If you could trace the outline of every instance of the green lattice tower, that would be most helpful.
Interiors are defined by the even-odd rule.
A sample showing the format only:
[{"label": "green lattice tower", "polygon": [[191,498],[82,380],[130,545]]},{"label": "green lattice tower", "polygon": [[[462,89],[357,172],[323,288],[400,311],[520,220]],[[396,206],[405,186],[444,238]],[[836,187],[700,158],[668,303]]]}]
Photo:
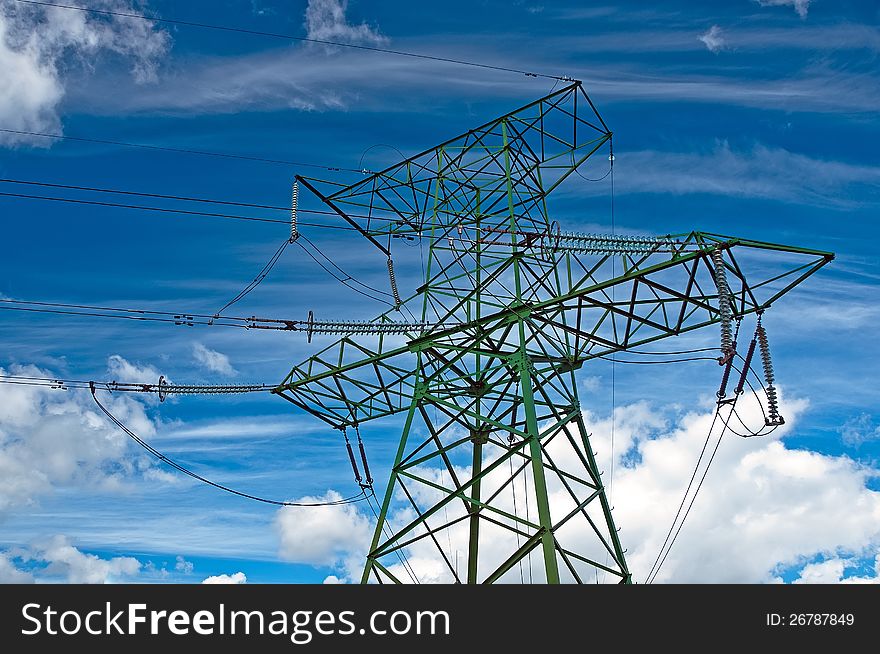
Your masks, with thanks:
[{"label": "green lattice tower", "polygon": [[546,197],[577,169],[589,169],[593,178],[606,172],[610,156],[590,158],[597,152],[610,154],[611,133],[578,82],[348,187],[301,176],[297,179],[327,206],[360,231],[391,262],[393,244],[403,238],[421,238],[428,250],[423,282],[397,308],[378,317],[377,322],[400,322],[417,313],[421,324],[402,336],[358,334],[341,338],[293,369],[274,392],[339,429],[395,414],[405,415],[403,430],[364,569],[363,581],[397,582],[414,572],[438,580],[474,583],[521,580],[595,582],[600,576],[627,584],[631,579],[602,478],[581,414],[576,372],[588,361],[719,322],[720,316],[713,251],[722,250],[734,317],[762,310],[832,258],[829,253],[698,233],[649,238],[591,236],[562,232],[550,217]]}]

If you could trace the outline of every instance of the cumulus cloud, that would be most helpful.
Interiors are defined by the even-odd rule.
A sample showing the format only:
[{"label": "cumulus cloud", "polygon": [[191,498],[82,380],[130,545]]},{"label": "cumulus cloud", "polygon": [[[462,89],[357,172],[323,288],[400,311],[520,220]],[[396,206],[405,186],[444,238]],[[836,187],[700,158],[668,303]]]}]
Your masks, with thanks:
[{"label": "cumulus cloud", "polygon": [[83,553],[71,544],[68,538],[59,535],[36,547],[32,553],[31,558],[48,564],[45,571],[48,576],[60,577],[69,583],[100,584],[110,583],[137,575],[141,567],[141,563],[133,557],[116,557],[104,559],[92,554]]},{"label": "cumulus cloud", "polygon": [[781,6],[789,6],[793,7],[795,11],[802,19],[806,19],[810,5],[812,0],[756,0],[762,7]]},{"label": "cumulus cloud", "polygon": [[34,583],[33,575],[28,572],[18,569],[6,553],[0,553],[0,584],[17,584]]},{"label": "cumulus cloud", "polygon": [[239,571],[231,575],[225,574],[208,577],[201,582],[203,584],[243,584],[247,583],[247,578],[245,574]]},{"label": "cumulus cloud", "polygon": [[349,23],[346,15],[348,7],[348,0],[309,0],[305,15],[305,24],[308,38],[353,43],[381,44],[388,40],[378,30],[365,23],[354,25]]},{"label": "cumulus cloud", "polygon": [[857,575],[846,576],[844,571],[855,568],[859,565],[858,561],[851,559],[832,558],[824,561],[806,565],[801,571],[797,579],[792,583],[799,584],[835,584],[839,583],[858,584],[880,584],[880,554],[874,561],[873,570],[868,574],[863,576]]},{"label": "cumulus cloud", "polygon": [[[789,425],[767,437],[746,439],[727,435],[678,541],[658,576],[658,581],[690,582],[753,583],[772,581],[777,570],[803,565],[806,560],[847,552],[855,557],[873,549],[880,538],[880,494],[866,486],[869,479],[879,471],[864,468],[848,457],[837,457],[788,447],[781,437],[791,433],[807,406],[804,401],[790,400],[786,403]],[[641,419],[616,429],[620,450],[631,449],[637,454],[629,463],[620,458],[614,480],[615,517],[629,550],[629,564],[640,582],[652,566],[678,505],[710,423],[710,413],[694,412],[682,416],[674,427],[650,438],[643,435],[652,431]],[[608,422],[587,415],[595,430],[594,447],[609,452]],[[739,408],[747,420],[760,421],[759,408],[753,403]],[[853,508],[844,514],[837,509],[842,504]]]},{"label": "cumulus cloud", "polygon": [[[0,0],[0,121],[7,128],[23,131],[57,132],[61,130],[60,106],[65,94],[66,77],[74,68],[90,69],[101,54],[111,53],[129,62],[133,78],[140,84],[156,80],[158,63],[167,50],[170,41],[167,33],[156,29],[153,22],[119,16],[106,16],[51,7],[28,6],[8,0]],[[139,3],[131,0],[98,0],[89,4],[92,8],[138,14]],[[27,143],[42,145],[47,141],[33,137],[5,133],[0,136],[0,146]]]},{"label": "cumulus cloud", "polygon": [[[36,577],[44,581],[80,584],[102,584],[128,581],[138,576],[142,567],[141,562],[132,557],[122,557],[102,558],[96,555],[84,553],[72,544],[66,536],[58,535],[25,548],[0,554],[0,583],[31,583]],[[21,561],[21,567],[16,566],[13,559]]]},{"label": "cumulus cloud", "polygon": [[708,31],[698,36],[698,40],[704,44],[708,50],[716,54],[726,47],[727,43],[722,29],[717,25],[712,25]]},{"label": "cumulus cloud", "polygon": [[[39,539],[23,547],[14,547],[0,553],[0,584],[21,583],[50,583],[97,584],[139,582],[146,583],[182,581],[188,582],[194,566],[180,555],[176,556],[174,568],[169,570],[164,562],[161,567],[149,560],[145,562],[130,556],[104,557],[84,552],[72,543],[70,538],[64,535],[56,535],[50,538]],[[234,574],[230,579],[239,579]]]},{"label": "cumulus cloud", "polygon": [[[870,488],[869,481],[880,473],[845,456],[835,456],[789,447],[783,437],[795,434],[809,403],[781,396],[787,424],[767,437],[743,438],[728,433],[723,440],[704,484],[676,543],[657,576],[657,583],[766,583],[788,578],[852,583],[873,580],[877,574],[860,575],[856,569],[867,556],[873,561],[880,538],[880,493]],[[617,408],[615,415],[615,450],[611,460],[611,418],[586,411],[584,417],[599,464],[611,493],[615,519],[635,582],[643,582],[660,550],[712,422],[710,404],[683,413],[679,407],[657,407],[643,402]],[[320,566],[334,566],[350,579],[358,573],[371,535],[367,518],[350,505],[319,517],[305,509],[283,509],[276,518],[284,558]],[[452,581],[452,575],[430,539],[424,538],[405,548],[406,562],[422,583]],[[481,547],[481,569],[490,570],[518,547],[508,531],[486,529]],[[466,562],[468,528],[465,520],[436,535],[461,575]],[[556,521],[574,506],[552,474],[548,479],[552,515]],[[566,533],[567,545],[595,558],[596,536],[586,529]],[[744,397],[736,409],[748,424],[764,424],[758,403]],[[409,491],[422,508],[437,500],[437,491],[426,486],[410,484]],[[419,467],[419,474],[442,486],[451,484],[442,470]],[[398,503],[391,512],[391,521],[398,526],[416,517]],[[562,470],[571,462],[552,443],[547,453]],[[514,512],[510,494],[504,492],[493,501],[503,511]],[[455,520],[458,503],[452,503],[437,523]],[[401,581],[409,578],[403,564],[386,565]],[[535,557],[531,570],[536,581],[543,577],[539,557]],[[524,511],[525,486],[518,482],[519,512]],[[487,489],[495,487],[504,471],[483,481]],[[518,571],[514,568],[504,580],[519,582]],[[524,579],[529,579],[529,564],[524,564]],[[467,469],[455,470],[467,479]]]},{"label": "cumulus cloud", "polygon": [[209,348],[200,343],[193,344],[193,357],[197,363],[207,371],[227,376],[233,376],[236,372],[231,364],[228,356],[219,352]]},{"label": "cumulus cloud", "polygon": [[[362,565],[372,532],[369,519],[352,504],[312,508],[288,506],[282,508],[276,513],[275,526],[280,541],[279,554],[286,560],[318,566],[337,567],[348,580],[354,579]],[[331,490],[321,497],[303,497],[296,501],[305,503],[340,501],[342,497],[338,492]]]},{"label": "cumulus cloud", "polygon": [[[3,385],[0,389],[0,513],[24,506],[32,506],[42,497],[61,487],[84,487],[115,491],[133,474],[144,474],[153,468],[149,459],[130,457],[127,437],[106,421],[97,411],[88,392],[81,390],[62,391],[36,386]],[[102,399],[109,410],[137,433],[147,437],[155,435],[155,425],[145,412],[144,405],[132,398],[115,395]],[[51,372],[32,366],[13,365],[7,369],[0,368],[0,374],[9,374],[42,377],[55,377]],[[140,369],[120,357],[111,357],[108,367],[113,372],[138,373]],[[132,381],[140,381],[135,373]],[[156,380],[150,371],[150,381]]]}]

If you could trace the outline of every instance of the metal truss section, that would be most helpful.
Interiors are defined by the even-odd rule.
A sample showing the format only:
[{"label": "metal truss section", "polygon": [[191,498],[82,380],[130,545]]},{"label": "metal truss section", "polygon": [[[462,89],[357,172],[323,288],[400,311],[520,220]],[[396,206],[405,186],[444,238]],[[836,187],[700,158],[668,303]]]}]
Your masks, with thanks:
[{"label": "metal truss section", "polygon": [[[357,229],[390,260],[395,239],[415,235],[429,243],[423,282],[397,306],[418,318],[403,324],[395,308],[367,324],[388,324],[380,329],[354,329],[292,369],[273,392],[340,430],[400,413],[403,429],[363,574],[363,582],[398,582],[413,574],[406,552],[430,561],[431,579],[450,582],[489,583],[529,579],[538,582],[593,582],[601,577],[628,584],[630,574],[581,412],[576,374],[588,361],[764,310],[834,258],[830,253],[702,232],[654,236],[605,236],[563,232],[548,212],[546,197],[580,166],[608,169],[596,152],[611,153],[611,133],[578,82],[348,187],[301,177],[302,185]],[[327,331],[344,327],[326,322]]]}]

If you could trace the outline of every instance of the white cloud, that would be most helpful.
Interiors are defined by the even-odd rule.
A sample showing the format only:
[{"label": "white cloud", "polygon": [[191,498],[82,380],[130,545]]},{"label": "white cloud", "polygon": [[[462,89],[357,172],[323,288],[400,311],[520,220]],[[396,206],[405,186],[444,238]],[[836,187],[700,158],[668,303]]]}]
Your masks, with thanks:
[{"label": "white cloud", "polygon": [[[440,82],[448,95],[465,99],[475,97],[475,83],[485,78],[475,70],[437,62],[363,53],[337,47],[330,57],[326,47],[287,46],[232,56],[191,56],[179,70],[164,73],[161,84],[128,89],[126,93],[113,92],[124,81],[99,79],[71,91],[71,105],[80,111],[109,115],[143,112],[202,114],[281,110],[338,111],[357,105],[358,109],[387,111],[389,93],[401,94],[395,110],[419,111],[431,95],[405,95],[403,91],[435,89]],[[692,71],[665,74],[643,63],[597,64],[586,69],[575,66],[570,72],[590,80],[586,87],[592,96],[610,101],[661,102],[698,102],[798,112],[873,112],[880,102],[880,89],[871,68],[867,72],[812,58],[803,69],[760,79],[745,76],[736,71],[714,74]],[[847,24],[820,28],[740,30],[724,35],[732,49],[762,51],[770,47],[795,47],[812,51],[860,48],[880,51],[880,33],[868,26]],[[640,34],[627,39],[615,34],[555,44],[551,49],[522,47],[514,51],[508,65],[524,68],[538,67],[542,61],[534,59],[534,51],[553,61],[596,51],[639,51],[692,50],[704,47],[689,29],[674,33]],[[486,59],[494,49],[511,47],[501,34],[493,42],[465,37],[452,42],[449,38],[400,43],[399,47],[476,60]],[[535,93],[528,80],[513,78],[504,83],[478,85],[480,97],[507,98],[514,104]],[[623,49],[620,44],[635,44]]]},{"label": "white cloud", "polygon": [[[110,17],[65,9],[22,5],[9,0],[0,0],[0,121],[7,128],[25,131],[42,131],[57,132],[61,130],[60,105],[65,95],[66,72],[76,67],[91,68],[101,53],[110,52],[131,62],[131,74],[138,83],[155,81],[157,63],[167,50],[169,41],[167,33],[155,30],[152,22],[116,16]],[[89,4],[95,8],[137,14],[137,4],[126,0],[102,0]],[[0,135],[0,145],[23,143],[46,144],[45,140],[7,133]]]},{"label": "white cloud", "polygon": [[34,583],[33,575],[28,572],[18,569],[6,553],[0,553],[0,584],[17,584]]},{"label": "white cloud", "polygon": [[308,38],[332,41],[341,41],[349,43],[359,43],[380,44],[386,42],[387,38],[374,28],[365,23],[354,25],[349,23],[346,15],[348,6],[347,0],[309,0],[305,15],[305,24]]},{"label": "white cloud", "polygon": [[[318,566],[338,567],[350,580],[357,575],[362,564],[372,531],[369,520],[352,504],[310,508],[289,506],[281,508],[276,514],[275,527],[280,540],[279,555],[286,560]],[[331,490],[321,497],[303,497],[296,501],[307,503],[337,501],[343,498],[338,492]]]},{"label": "white cloud", "polygon": [[[41,538],[24,547],[16,547],[0,552],[0,584],[15,583],[45,583],[98,584],[131,582],[146,583],[190,582],[187,578],[193,571],[193,564],[178,555],[173,570],[169,570],[164,562],[160,568],[152,561],[143,562],[134,557],[124,556],[103,558],[97,555],[85,553],[71,543],[71,539],[63,535],[56,535],[50,538]],[[240,573],[228,578],[237,580]]]},{"label": "white cloud", "polygon": [[194,569],[194,565],[192,562],[185,560],[183,556],[177,555],[175,562],[175,571],[185,574],[191,574]]},{"label": "white cloud", "polygon": [[237,373],[231,364],[228,356],[219,352],[209,348],[200,343],[193,344],[193,356],[196,362],[202,367],[207,370],[222,375],[231,376]]},{"label": "white cloud", "polygon": [[[873,557],[880,542],[880,494],[866,485],[879,471],[862,466],[850,458],[790,448],[781,438],[796,432],[808,403],[781,396],[786,425],[769,436],[744,439],[727,433],[685,525],[658,576],[657,583],[755,583],[779,581],[782,571],[800,569],[804,579],[865,580],[845,573],[867,554]],[[653,564],[680,501],[713,417],[708,404],[683,415],[674,407],[658,410],[642,402],[616,409],[615,450],[612,503],[634,581],[642,582]],[[280,511],[277,519],[284,558],[315,565],[335,565],[351,579],[359,572],[369,537],[368,519],[350,505],[318,518],[307,509]],[[406,560],[423,583],[453,579],[430,539],[423,539],[405,548]],[[611,478],[610,420],[585,411],[584,418],[607,486]],[[486,571],[517,547],[509,533],[487,529],[481,547],[481,564]],[[462,575],[467,544],[467,523],[463,522],[436,536]],[[548,478],[552,514],[558,518],[567,514],[573,504],[552,477]],[[596,538],[587,531],[567,533],[568,545],[590,557]],[[762,424],[763,418],[755,401],[742,398],[737,409],[748,424]],[[436,491],[422,485],[409,486],[416,503],[424,507],[437,500]],[[413,512],[399,507],[390,514],[397,527],[415,517]],[[552,446],[548,451],[557,466],[566,468],[566,455]],[[443,485],[443,472],[419,467],[420,473]],[[512,512],[510,497],[503,493],[494,500],[498,508]],[[458,503],[448,505],[449,513],[436,520],[451,521],[457,517]],[[402,564],[388,566],[399,579],[408,579]],[[536,580],[542,578],[537,556],[532,570]],[[490,489],[499,481],[490,475],[483,484]],[[507,581],[520,580],[515,568]],[[844,565],[816,561],[848,560]]]},{"label": "white cloud", "polygon": [[[836,553],[857,555],[872,550],[880,539],[880,493],[870,490],[865,482],[878,471],[867,469],[848,458],[788,448],[779,436],[791,432],[806,407],[805,402],[783,401],[789,425],[768,437],[745,439],[730,435],[726,437],[680,537],[660,573],[657,581],[752,583],[771,581],[778,569],[800,565],[804,560]],[[655,438],[645,438],[637,423],[631,434],[624,426],[623,442],[629,439],[639,457],[638,464],[618,464],[614,482],[615,517],[629,552],[629,563],[639,582],[643,580],[655,559],[679,503],[712,418],[707,412],[683,415],[675,428]],[[739,407],[747,421],[759,421],[758,407],[753,402]],[[596,449],[608,451],[607,435],[594,438]],[[590,415],[596,434],[607,434],[607,427]],[[850,509],[841,513],[840,505]]]},{"label": "white cloud", "polygon": [[[707,193],[717,195],[771,199],[816,206],[847,208],[855,206],[848,191],[854,187],[877,188],[880,183],[880,167],[814,158],[780,148],[756,145],[749,149],[734,149],[725,141],[718,141],[710,151],[686,152],[639,151],[615,153],[616,184],[620,193],[669,193],[678,194]],[[605,192],[594,185],[583,185],[579,189],[585,192]]]},{"label": "white cloud", "polygon": [[811,1],[812,0],[754,0],[763,7],[778,6],[791,6],[802,19],[806,19]]},{"label": "white cloud", "polygon": [[793,583],[798,584],[835,584],[839,583],[858,584],[880,584],[880,554],[874,560],[874,568],[871,574],[863,576],[845,576],[845,571],[858,566],[858,561],[851,559],[832,558],[821,562],[807,564],[801,571],[798,577]]},{"label": "white cloud", "polygon": [[336,584],[341,584],[346,583],[335,575],[329,575],[324,579],[322,583],[327,585]]},{"label": "white cloud", "polygon": [[880,426],[874,422],[872,414],[862,413],[860,415],[849,419],[841,426],[839,430],[843,441],[848,445],[857,447],[869,441],[880,440]]},{"label": "white cloud", "polygon": [[[152,461],[130,457],[127,437],[99,414],[88,391],[78,390],[64,391],[35,386],[1,385],[0,390],[0,512],[35,504],[39,498],[61,487],[88,487],[109,491],[118,490],[128,477],[149,472]],[[143,404],[129,397],[117,395],[101,398],[109,410],[137,433],[145,437],[155,436],[155,425],[146,415]],[[0,373],[53,378],[53,373],[32,366],[12,366],[7,370],[0,368]],[[124,359],[111,357],[109,367],[113,370],[138,370]]]},{"label": "white cloud", "polygon": [[722,29],[717,25],[712,25],[708,31],[698,36],[698,40],[702,42],[710,52],[717,53],[726,48],[727,42]]},{"label": "white cloud", "polygon": [[118,581],[138,575],[141,565],[137,559],[130,557],[118,557],[103,559],[95,555],[83,553],[71,544],[65,536],[57,536],[35,549],[31,557],[47,563],[46,573],[51,576],[61,576],[67,583],[101,584]]},{"label": "white cloud", "polygon": [[245,574],[239,571],[231,575],[225,574],[208,577],[201,582],[203,584],[243,584],[247,583],[247,578]]},{"label": "white cloud", "polygon": [[153,384],[157,383],[160,373],[157,369],[149,365],[141,365],[132,363],[119,355],[111,355],[108,359],[107,367],[109,374],[113,380],[121,382],[140,383],[149,383]]}]

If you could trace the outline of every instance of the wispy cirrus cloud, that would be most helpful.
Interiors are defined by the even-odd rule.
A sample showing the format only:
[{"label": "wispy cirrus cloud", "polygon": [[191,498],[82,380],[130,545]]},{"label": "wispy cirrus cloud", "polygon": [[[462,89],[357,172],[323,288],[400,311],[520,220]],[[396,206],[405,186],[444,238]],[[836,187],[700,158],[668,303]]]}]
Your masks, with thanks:
[{"label": "wispy cirrus cloud", "polygon": [[[105,94],[101,84],[126,85],[123,80],[105,80],[81,87],[70,103],[79,110],[99,114],[223,114],[244,111],[274,111],[290,109],[309,111],[347,111],[356,106],[361,111],[388,111],[387,94],[407,90],[395,108],[401,110],[415,110],[441,83],[446,95],[470,97],[474,94],[475,72],[442,63],[338,51],[329,56],[319,48],[290,47],[231,57],[208,57],[192,60],[173,74],[165,74],[162,85],[129,88],[130,92]],[[584,68],[555,65],[582,79],[592,96],[605,102],[629,102],[702,103],[797,112],[834,113],[873,113],[880,104],[880,83],[875,72],[836,68],[824,62],[778,77],[755,78],[732,73],[700,73],[688,71],[655,70],[648,64],[613,64]],[[528,79],[509,78],[506,82],[480,85],[480,98],[501,97],[518,101],[536,94],[535,85]],[[507,64],[532,69],[552,69],[549,64],[512,58]],[[477,48],[464,45],[459,56],[476,60],[492,60]],[[688,41],[704,48],[691,32]],[[408,93],[416,88],[426,90],[426,95]],[[440,48],[426,51],[444,53]]]},{"label": "wispy cirrus cloud", "polygon": [[762,24],[741,24],[725,28],[715,25],[701,33],[688,26],[673,25],[667,28],[647,28],[626,30],[616,27],[598,32],[587,37],[561,37],[558,43],[567,50],[577,53],[612,53],[685,52],[701,50],[704,35],[723,36],[725,47],[739,53],[758,53],[791,49],[830,52],[865,50],[871,52],[880,51],[880,29],[871,25],[853,22],[841,22],[832,24],[799,24],[792,26],[769,26]]},{"label": "wispy cirrus cloud", "polygon": [[810,5],[812,0],[755,0],[760,6],[765,7],[790,6],[802,19],[806,19]]},{"label": "wispy cirrus cloud", "polygon": [[[619,192],[624,193],[658,193],[689,194],[704,193],[724,196],[758,198],[825,207],[848,208],[859,206],[851,197],[848,191],[855,187],[876,188],[880,181],[880,167],[811,157],[779,148],[756,145],[749,149],[735,149],[725,141],[718,141],[710,150],[691,152],[667,152],[650,150],[631,152],[620,151],[615,160]],[[584,186],[584,191],[591,192],[592,187]]]},{"label": "wispy cirrus cloud", "polygon": [[708,50],[714,53],[718,53],[726,47],[727,42],[722,29],[717,25],[712,25],[709,30],[699,36],[698,40],[704,44]]}]

